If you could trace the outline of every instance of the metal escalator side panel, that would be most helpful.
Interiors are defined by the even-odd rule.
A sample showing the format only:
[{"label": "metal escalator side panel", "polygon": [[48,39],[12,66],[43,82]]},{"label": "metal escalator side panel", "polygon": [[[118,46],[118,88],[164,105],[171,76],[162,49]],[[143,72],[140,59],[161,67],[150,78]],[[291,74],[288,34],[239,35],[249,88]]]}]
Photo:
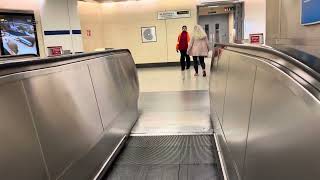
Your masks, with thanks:
[{"label": "metal escalator side panel", "polygon": [[48,74],[43,69],[41,75],[36,76],[23,80],[23,82],[30,105],[44,155],[51,178],[56,179],[60,177],[64,171],[75,161],[79,159],[88,152],[91,147],[95,144],[102,134],[103,130],[95,97],[88,68],[84,63],[82,65],[66,70]]},{"label": "metal escalator side panel", "polygon": [[252,180],[258,178],[262,180],[271,179],[304,179],[309,180],[320,177],[316,167],[319,167],[318,154],[320,147],[318,144],[318,138],[320,130],[319,122],[320,116],[319,110],[320,106],[320,102],[316,99],[306,90],[287,75],[272,67],[264,66],[258,68],[251,116],[250,131],[249,129],[245,171],[245,179]]},{"label": "metal escalator side panel", "polygon": [[254,89],[256,70],[256,65],[250,61],[248,61],[246,56],[240,56],[235,53],[228,53],[231,59],[229,63],[228,77],[227,81],[224,106],[223,117],[223,122],[222,126],[224,133],[231,155],[234,160],[240,177],[243,177],[243,172],[244,160],[246,149],[246,145],[250,115],[251,108],[252,102],[252,96]]},{"label": "metal escalator side panel", "polygon": [[21,81],[14,82],[0,85],[0,111],[1,115],[0,122],[1,123],[0,130],[1,134],[0,139],[1,146],[0,151],[0,173],[1,179],[6,179],[10,180],[17,179],[25,179],[44,180],[49,178],[43,157],[43,154],[39,142],[37,133],[34,126],[32,115],[29,108],[28,102],[25,96],[24,90]]}]

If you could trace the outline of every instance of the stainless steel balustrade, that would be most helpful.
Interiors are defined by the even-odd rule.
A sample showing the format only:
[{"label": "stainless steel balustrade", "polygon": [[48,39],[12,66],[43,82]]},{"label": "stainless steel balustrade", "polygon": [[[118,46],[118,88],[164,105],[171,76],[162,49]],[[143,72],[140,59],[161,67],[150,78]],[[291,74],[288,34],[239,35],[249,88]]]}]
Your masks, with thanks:
[{"label": "stainless steel balustrade", "polygon": [[320,179],[320,139],[320,127],[319,74],[292,58],[273,49],[240,45],[220,45],[222,51],[219,58],[215,58],[212,63],[210,84],[211,116],[215,125],[215,130],[225,162],[227,173],[229,179],[257,180],[301,180]]},{"label": "stainless steel balustrade", "polygon": [[128,50],[115,50],[111,51],[55,58],[0,64],[0,125],[0,178],[8,180],[27,179],[37,180],[52,179],[84,180],[91,179],[98,179],[103,172],[103,168],[108,166],[118,149],[124,141],[138,117],[138,110],[137,103],[139,92],[138,78],[132,56]]}]

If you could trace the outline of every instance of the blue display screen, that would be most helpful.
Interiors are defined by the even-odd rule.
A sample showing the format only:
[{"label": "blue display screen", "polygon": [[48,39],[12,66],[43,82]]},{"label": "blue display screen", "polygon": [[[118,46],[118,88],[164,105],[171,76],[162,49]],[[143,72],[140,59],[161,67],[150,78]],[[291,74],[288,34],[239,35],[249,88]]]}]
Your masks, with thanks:
[{"label": "blue display screen", "polygon": [[309,25],[313,24],[320,23],[320,0],[300,0],[302,1],[301,4],[302,8],[300,9],[302,10],[301,15],[301,24],[305,25]]}]

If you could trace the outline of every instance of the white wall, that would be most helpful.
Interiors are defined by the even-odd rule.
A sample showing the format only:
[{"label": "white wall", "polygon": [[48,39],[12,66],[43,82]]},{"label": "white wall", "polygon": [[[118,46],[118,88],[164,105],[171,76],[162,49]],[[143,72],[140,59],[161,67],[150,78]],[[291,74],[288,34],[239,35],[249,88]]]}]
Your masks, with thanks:
[{"label": "white wall", "polygon": [[[80,16],[78,12],[78,1],[76,0],[68,0],[69,13],[70,23],[70,29],[73,30],[81,30],[80,21]],[[81,52],[85,51],[83,49],[82,35],[80,34],[72,34],[71,36],[73,48],[73,52]]]},{"label": "white wall", "polygon": [[[142,0],[140,1],[131,1],[108,3],[102,3],[101,8],[97,8],[96,4],[83,2],[79,3],[79,9],[81,16],[81,25],[84,29],[84,31],[89,30],[93,33],[91,37],[87,37],[84,33],[85,50],[90,51],[101,46],[107,48],[127,48],[131,51],[135,61],[137,64],[146,63],[171,62],[176,62],[180,59],[179,55],[176,51],[176,45],[177,39],[183,25],[187,25],[191,33],[197,19],[196,4],[196,0]],[[160,20],[157,19],[157,13],[160,11],[165,11],[167,10],[191,10],[191,18]],[[147,27],[150,26],[156,26],[157,36],[157,42],[147,43],[142,43],[141,36],[141,27]],[[101,17],[97,16],[101,13]],[[96,39],[100,37],[100,41]],[[101,23],[100,25],[96,23]]]},{"label": "white wall", "polygon": [[246,0],[244,1],[245,5],[245,10],[244,15],[245,13],[244,28],[244,37],[245,39],[249,39],[249,34],[256,33],[263,33],[265,37],[266,35],[266,0]]},{"label": "white wall", "polygon": [[77,0],[41,0],[40,10],[41,14],[42,26],[43,31],[57,31],[66,30],[70,31],[70,34],[58,35],[44,35],[44,44],[46,53],[48,56],[47,47],[54,46],[62,46],[64,50],[69,50],[72,52],[83,52],[82,41],[82,36],[78,34],[76,35],[72,34],[72,30],[81,30],[80,25],[80,20],[78,14]]}]

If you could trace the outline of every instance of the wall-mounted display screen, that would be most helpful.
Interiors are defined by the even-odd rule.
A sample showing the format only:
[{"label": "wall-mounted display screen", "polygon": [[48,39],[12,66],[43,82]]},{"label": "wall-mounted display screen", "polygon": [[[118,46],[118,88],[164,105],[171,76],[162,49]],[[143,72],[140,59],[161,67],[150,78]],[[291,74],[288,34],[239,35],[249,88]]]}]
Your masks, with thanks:
[{"label": "wall-mounted display screen", "polygon": [[39,55],[38,45],[34,15],[32,14],[18,13],[14,13],[0,12],[0,25],[1,39],[0,37],[1,53],[3,55],[17,55],[30,54],[34,54]]},{"label": "wall-mounted display screen", "polygon": [[320,23],[320,15],[319,11],[320,5],[320,0],[301,0],[301,24],[304,25],[310,25]]}]

